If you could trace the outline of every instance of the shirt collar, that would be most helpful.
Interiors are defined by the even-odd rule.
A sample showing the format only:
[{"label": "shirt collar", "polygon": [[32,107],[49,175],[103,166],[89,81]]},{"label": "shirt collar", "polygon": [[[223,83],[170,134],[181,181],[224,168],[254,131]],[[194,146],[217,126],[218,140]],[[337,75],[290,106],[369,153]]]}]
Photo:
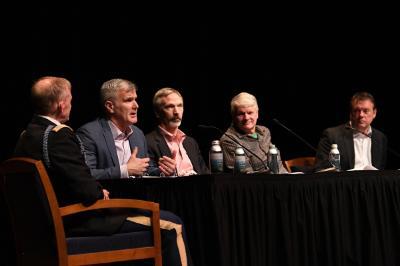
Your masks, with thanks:
[{"label": "shirt collar", "polygon": [[62,124],[57,120],[48,116],[40,115],[39,116],[44,118],[52,122],[57,125],[58,125]]},{"label": "shirt collar", "polygon": [[128,132],[123,132],[110,120],[108,120],[108,123],[110,127],[112,135],[114,140],[123,140],[129,138],[129,136],[133,133],[133,129],[130,127],[128,127]]},{"label": "shirt collar", "polygon": [[174,140],[179,142],[181,140],[186,136],[185,133],[178,128],[178,129],[175,135],[172,134],[160,126],[158,126],[161,134],[169,141],[174,141]]},{"label": "shirt collar", "polygon": [[366,134],[365,134],[359,131],[354,131],[353,136],[356,138],[367,137],[371,138],[372,134],[372,129],[370,125]]}]

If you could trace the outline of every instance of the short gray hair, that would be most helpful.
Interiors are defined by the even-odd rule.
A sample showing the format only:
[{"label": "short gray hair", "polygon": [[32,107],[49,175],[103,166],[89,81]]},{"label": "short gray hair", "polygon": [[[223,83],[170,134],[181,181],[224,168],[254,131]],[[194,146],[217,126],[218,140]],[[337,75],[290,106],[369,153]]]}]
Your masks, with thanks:
[{"label": "short gray hair", "polygon": [[117,94],[120,90],[133,91],[137,91],[137,85],[132,82],[128,80],[122,79],[112,79],[103,83],[101,87],[100,98],[101,103],[103,106],[106,101],[111,99],[115,99]]},{"label": "short gray hair", "polygon": [[237,108],[244,107],[250,107],[255,106],[258,111],[258,105],[256,97],[249,93],[245,92],[241,92],[232,98],[231,103],[231,114],[234,115],[237,109]]}]

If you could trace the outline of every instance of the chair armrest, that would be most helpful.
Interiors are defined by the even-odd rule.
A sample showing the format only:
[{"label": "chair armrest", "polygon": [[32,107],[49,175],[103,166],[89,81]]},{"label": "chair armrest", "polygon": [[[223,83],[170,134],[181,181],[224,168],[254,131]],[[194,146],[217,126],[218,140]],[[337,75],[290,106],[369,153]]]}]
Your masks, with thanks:
[{"label": "chair armrest", "polygon": [[126,199],[111,199],[109,200],[99,200],[95,203],[89,206],[85,206],[81,203],[69,205],[68,206],[60,207],[60,212],[61,216],[65,216],[77,213],[93,210],[99,209],[114,208],[123,208],[140,209],[149,210],[153,212],[159,212],[159,204],[154,202],[140,200]]}]

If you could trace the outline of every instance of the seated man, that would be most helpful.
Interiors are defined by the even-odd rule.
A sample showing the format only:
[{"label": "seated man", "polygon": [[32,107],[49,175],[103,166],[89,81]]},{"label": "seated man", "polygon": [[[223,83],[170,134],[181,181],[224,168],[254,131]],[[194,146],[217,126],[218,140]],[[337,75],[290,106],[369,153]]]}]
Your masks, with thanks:
[{"label": "seated man", "polygon": [[[43,161],[45,165],[54,188],[60,206],[76,203],[87,205],[93,204],[99,199],[109,199],[109,192],[103,188],[90,173],[90,169],[86,165],[79,140],[71,128],[63,124],[69,120],[72,96],[70,82],[64,78],[54,77],[42,77],[34,83],[31,91],[35,114],[25,130],[21,135],[16,146],[14,156],[21,156]],[[90,213],[79,214],[64,218],[64,227],[68,236],[108,235],[116,233],[131,232],[145,229],[149,219],[141,213],[127,213],[122,211],[118,213],[112,213],[107,210],[101,210]],[[163,249],[163,259],[164,265],[174,265],[179,266],[190,265],[191,261],[186,252],[186,248],[182,238],[182,223],[180,218],[169,212],[160,211],[161,220],[160,224],[166,223],[170,228],[161,230]]]},{"label": "seated man", "polygon": [[146,135],[148,145],[148,149],[151,161],[158,164],[161,174],[167,176],[185,176],[195,174],[208,174],[209,171],[205,163],[198,145],[195,139],[188,136],[178,128],[182,121],[184,108],[183,103],[183,98],[179,92],[172,88],[162,88],[156,92],[153,98],[153,106],[155,114],[159,122],[158,128]]},{"label": "seated man", "polygon": [[341,170],[358,169],[358,170],[367,169],[384,169],[386,164],[387,152],[387,137],[380,131],[371,127],[371,124],[375,118],[377,113],[377,109],[374,97],[370,94],[366,92],[357,92],[352,97],[350,103],[350,122],[324,130],[317,149],[316,158],[316,170],[321,170],[332,167],[329,161],[329,153],[331,148],[331,144],[337,144],[340,155],[340,165]]},{"label": "seated man", "polygon": [[96,119],[84,125],[77,130],[77,134],[83,143],[85,150],[86,161],[91,171],[92,175],[98,179],[123,178],[141,176],[148,173],[153,174],[154,171],[158,171],[157,166],[149,165],[149,160],[147,150],[147,144],[143,133],[139,128],[134,125],[138,120],[137,114],[139,106],[137,102],[137,88],[135,84],[130,81],[121,79],[113,79],[103,83],[100,92],[104,112],[104,116]]},{"label": "seated man", "polygon": [[[268,153],[271,142],[271,134],[268,128],[257,124],[258,116],[258,104],[256,98],[252,95],[243,91],[231,99],[231,106],[232,124],[220,139],[221,146],[223,151],[225,167],[230,170],[233,170],[235,157],[235,150],[238,146],[244,148],[245,158],[245,167],[244,172],[251,173],[251,172],[270,171],[270,170],[267,164],[268,160]],[[278,156],[278,173],[287,173],[287,170],[283,166],[279,153]]]}]

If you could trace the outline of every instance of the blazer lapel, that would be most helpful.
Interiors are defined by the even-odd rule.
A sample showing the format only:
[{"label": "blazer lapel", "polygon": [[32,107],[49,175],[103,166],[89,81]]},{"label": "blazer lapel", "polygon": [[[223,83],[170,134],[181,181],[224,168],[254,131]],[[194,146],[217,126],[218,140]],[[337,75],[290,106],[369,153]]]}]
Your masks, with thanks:
[{"label": "blazer lapel", "polygon": [[165,156],[172,157],[172,154],[166,142],[159,129],[157,127],[157,134],[155,140],[157,146],[160,151],[160,157]]},{"label": "blazer lapel", "polygon": [[353,133],[352,131],[348,129],[343,129],[345,130],[342,141],[343,141],[344,145],[343,149],[346,154],[346,156],[342,156],[342,158],[349,158],[347,163],[350,169],[354,168],[354,163],[355,157],[354,150]]},{"label": "blazer lapel", "polygon": [[380,157],[381,159],[382,154],[381,149],[382,145],[380,139],[378,139],[374,133],[374,129],[372,129],[371,142],[371,158],[372,162],[371,162],[373,166],[379,166],[381,162],[379,162]]}]

